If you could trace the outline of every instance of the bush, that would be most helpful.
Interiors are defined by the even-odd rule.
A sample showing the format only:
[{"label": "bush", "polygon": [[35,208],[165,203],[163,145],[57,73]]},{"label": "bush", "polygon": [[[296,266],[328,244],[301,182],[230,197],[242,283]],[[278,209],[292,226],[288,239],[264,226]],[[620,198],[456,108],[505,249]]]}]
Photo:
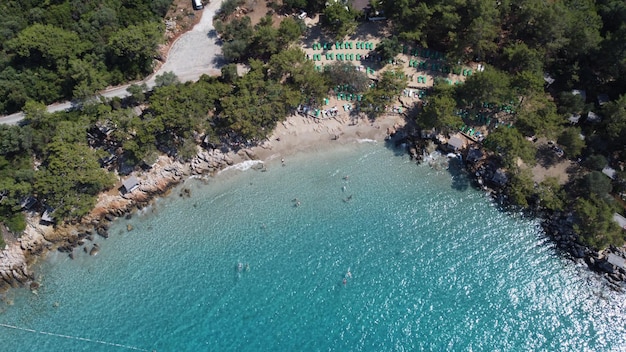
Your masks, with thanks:
[{"label": "bush", "polygon": [[592,170],[601,171],[607,164],[607,160],[604,156],[595,154],[597,155],[592,155],[588,157],[584,164],[586,167]]},{"label": "bush", "polygon": [[[1,219],[8,230],[14,233],[20,233],[25,230],[26,226],[26,222],[25,217],[22,212],[18,212],[10,215],[3,219]],[[0,242],[0,248],[4,248],[4,242]],[[2,237],[0,235],[0,240]]]},{"label": "bush", "polygon": [[609,178],[601,172],[597,171],[593,171],[583,177],[583,186],[587,194],[592,195],[596,195],[601,197],[605,197],[611,190],[611,182]]},{"label": "bush", "polygon": [[578,198],[574,206],[578,219],[575,229],[578,234],[580,234],[584,242],[588,245],[600,250],[610,245],[622,246],[624,242],[624,234],[622,230],[613,219],[614,210],[612,205],[598,197],[593,195],[587,199],[585,198]]},{"label": "bush", "polygon": [[228,17],[235,12],[236,8],[241,5],[245,4],[245,0],[225,0],[221,5],[220,9],[218,13],[219,17],[223,19]]}]

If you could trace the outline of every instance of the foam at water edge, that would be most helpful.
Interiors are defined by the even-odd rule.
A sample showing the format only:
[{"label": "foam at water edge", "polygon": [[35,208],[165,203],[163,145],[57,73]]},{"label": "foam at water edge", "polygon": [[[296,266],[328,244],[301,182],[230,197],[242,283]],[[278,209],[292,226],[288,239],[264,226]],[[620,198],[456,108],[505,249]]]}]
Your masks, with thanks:
[{"label": "foam at water edge", "polygon": [[263,164],[263,161],[259,160],[249,160],[227,167],[217,173],[219,174],[226,171],[233,170],[244,171],[248,170],[253,167],[260,164]]},{"label": "foam at water edge", "polygon": [[372,139],[357,139],[357,142],[360,143],[375,143],[373,144],[377,143],[377,141]]}]

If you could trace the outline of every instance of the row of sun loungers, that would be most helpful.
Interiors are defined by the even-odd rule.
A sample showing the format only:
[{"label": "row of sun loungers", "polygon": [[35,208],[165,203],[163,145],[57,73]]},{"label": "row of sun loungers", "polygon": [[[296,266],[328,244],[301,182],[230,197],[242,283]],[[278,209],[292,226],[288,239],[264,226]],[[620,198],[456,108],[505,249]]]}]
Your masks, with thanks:
[{"label": "row of sun loungers", "polygon": [[314,51],[315,50],[331,50],[335,49],[336,50],[347,49],[368,50],[374,50],[374,43],[368,42],[355,42],[353,46],[353,42],[338,42],[332,43],[329,42],[325,43],[313,43],[312,47]]}]

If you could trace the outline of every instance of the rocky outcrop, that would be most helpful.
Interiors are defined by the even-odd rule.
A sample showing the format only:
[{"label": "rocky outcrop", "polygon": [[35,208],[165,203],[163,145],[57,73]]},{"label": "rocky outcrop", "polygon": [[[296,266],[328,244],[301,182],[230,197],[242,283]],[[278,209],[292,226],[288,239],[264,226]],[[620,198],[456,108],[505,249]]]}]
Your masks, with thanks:
[{"label": "rocky outcrop", "polygon": [[195,158],[191,161],[190,165],[191,173],[196,175],[205,174],[212,174],[226,167],[234,164],[234,160],[227,154],[224,153],[218,149],[213,149],[208,151],[204,150],[199,152]]},{"label": "rocky outcrop", "polygon": [[[200,174],[212,174],[235,163],[235,159],[252,159],[257,157],[251,150],[243,150],[242,157],[232,153],[224,153],[218,149],[200,150],[197,155],[188,165],[162,155],[149,170],[136,176],[139,182],[139,186],[131,192],[122,194],[115,189],[100,194],[94,209],[78,224],[49,226],[39,224],[39,219],[33,218],[29,223],[25,232],[17,242],[8,246],[5,250],[0,251],[0,292],[11,287],[38,286],[30,284],[34,282],[34,275],[27,269],[39,256],[51,250],[56,250],[68,254],[70,258],[74,259],[74,248],[85,245],[85,240],[94,241],[94,233],[105,239],[109,237],[109,223],[119,217],[127,216],[137,208],[142,208],[157,196],[164,194],[174,186],[183,181],[186,176]],[[97,255],[99,248],[95,243],[91,248],[83,247],[85,252],[93,256]],[[128,231],[133,229],[129,226]]]},{"label": "rocky outcrop", "polygon": [[0,252],[0,292],[5,291],[11,287],[17,287],[29,284],[33,281],[33,275],[28,269],[27,262],[24,251],[20,246],[14,245]]},{"label": "rocky outcrop", "polygon": [[[122,195],[114,190],[101,194],[94,209],[77,224],[51,226],[41,225],[37,218],[30,219],[26,230],[19,240],[0,252],[0,291],[13,287],[21,287],[31,285],[34,279],[33,274],[28,270],[28,266],[40,256],[50,250],[56,249],[69,255],[72,259],[74,255],[73,249],[84,244],[86,239],[93,240],[93,231],[104,238],[108,238],[108,223],[118,217],[124,216],[130,212],[136,207],[147,203],[156,196],[165,193],[174,185],[178,184],[188,172],[188,167],[167,157],[161,157],[155,165],[146,173],[138,176],[140,180],[140,187],[132,192]],[[99,248],[95,245],[87,252],[92,256],[98,253]]]}]

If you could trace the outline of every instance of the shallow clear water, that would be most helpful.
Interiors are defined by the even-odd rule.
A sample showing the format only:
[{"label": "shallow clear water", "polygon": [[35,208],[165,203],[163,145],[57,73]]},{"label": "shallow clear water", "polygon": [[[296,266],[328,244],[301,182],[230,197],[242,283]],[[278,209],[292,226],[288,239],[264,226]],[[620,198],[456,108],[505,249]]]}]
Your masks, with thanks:
[{"label": "shallow clear water", "polygon": [[[231,170],[207,181],[191,180],[185,186],[192,190],[191,198],[180,198],[177,191],[131,218],[116,223],[108,240],[96,238],[102,249],[96,258],[79,251],[75,260],[54,252],[40,268],[42,286],[37,296],[24,290],[11,292],[7,298],[13,305],[1,305],[0,323],[33,331],[0,327],[2,351],[121,351],[130,349],[166,351],[273,351],[558,350],[624,350],[626,343],[626,319],[625,296],[602,288],[595,276],[580,266],[559,257],[534,222],[499,212],[482,193],[470,188],[462,173],[413,164],[408,158],[381,145],[358,144],[290,157],[283,168],[279,162],[268,164],[268,172]],[[126,232],[128,222],[135,230]]]}]

